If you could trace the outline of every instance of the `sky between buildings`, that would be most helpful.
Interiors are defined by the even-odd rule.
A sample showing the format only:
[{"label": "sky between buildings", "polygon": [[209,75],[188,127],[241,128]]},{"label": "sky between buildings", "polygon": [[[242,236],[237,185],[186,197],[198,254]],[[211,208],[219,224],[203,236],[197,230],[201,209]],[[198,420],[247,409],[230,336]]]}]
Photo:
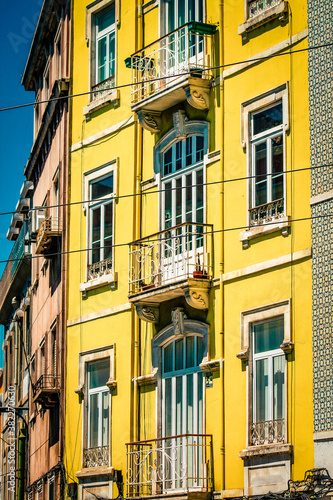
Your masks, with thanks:
[{"label": "sky between buildings", "polygon": [[[0,0],[1,9],[0,28],[0,109],[34,101],[34,93],[25,91],[21,81],[43,0]],[[33,132],[33,106],[20,109],[0,112],[0,169],[1,175],[0,190],[0,275],[1,277],[6,264],[1,261],[6,261],[14,244],[6,239],[6,234],[11,221],[11,215],[1,215],[5,212],[14,211],[19,198],[20,190],[24,180],[23,173],[32,146]],[[0,367],[3,367],[3,353],[2,349],[3,335],[3,329],[1,325],[0,334]]]}]

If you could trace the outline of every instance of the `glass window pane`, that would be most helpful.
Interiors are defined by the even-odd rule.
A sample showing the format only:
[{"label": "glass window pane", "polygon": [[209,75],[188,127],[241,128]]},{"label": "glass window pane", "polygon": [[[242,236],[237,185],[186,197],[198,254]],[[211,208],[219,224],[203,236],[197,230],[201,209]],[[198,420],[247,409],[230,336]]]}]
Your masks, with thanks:
[{"label": "glass window pane", "polygon": [[256,371],[255,389],[256,391],[256,422],[269,420],[269,410],[268,371],[268,359],[263,359],[255,361]]},{"label": "glass window pane", "polygon": [[171,182],[167,182],[169,183],[165,183],[164,188],[165,186],[165,208],[164,215],[165,229],[171,228],[172,224],[172,187]]},{"label": "glass window pane", "polygon": [[203,359],[204,353],[204,342],[202,337],[197,337],[197,366],[199,366],[200,362],[201,364]]},{"label": "glass window pane", "polygon": [[272,201],[277,200],[283,198],[283,140],[283,136],[281,135],[272,140]]},{"label": "glass window pane", "polygon": [[168,0],[167,3],[167,32],[170,32],[174,30],[175,28],[175,0]]},{"label": "glass window pane", "polygon": [[285,380],[284,368],[285,366],[285,356],[277,356],[273,358],[273,418],[275,419],[284,418],[284,402]]},{"label": "glass window pane", "polygon": [[99,416],[99,394],[92,394],[89,398],[89,448],[94,448],[99,446],[98,441]]},{"label": "glass window pane", "polygon": [[254,352],[259,353],[279,349],[281,344],[283,343],[284,335],[284,319],[283,317],[255,325],[254,326],[254,341],[255,339],[254,348]]},{"label": "glass window pane", "polygon": [[193,163],[192,156],[192,152],[193,136],[190,136],[186,138],[186,166],[188,166],[192,164]]},{"label": "glass window pane", "polygon": [[181,224],[182,222],[182,211],[183,213],[182,206],[182,195],[183,191],[182,186],[182,178],[177,178],[176,181],[176,225]]},{"label": "glass window pane", "polygon": [[166,373],[173,371],[173,343],[171,343],[163,349],[164,357],[164,361],[163,372]]},{"label": "glass window pane", "polygon": [[265,141],[263,143],[255,145],[255,201],[255,206],[258,206],[267,203],[267,146]]},{"label": "glass window pane", "polygon": [[255,135],[266,131],[277,126],[282,125],[282,119],[283,115],[282,108],[282,103],[275,106],[260,112],[253,115],[253,134]]},{"label": "glass window pane", "polygon": [[180,377],[176,377],[176,414],[175,431],[176,435],[182,434],[182,416],[183,412],[182,409],[183,387],[183,378],[181,375]]},{"label": "glass window pane", "polygon": [[189,336],[187,337],[186,338],[186,368],[194,367],[195,365],[195,337],[193,336]]},{"label": "glass window pane", "polygon": [[190,174],[186,176],[186,222],[192,222],[192,174]]},{"label": "glass window pane", "polygon": [[178,27],[179,27],[186,23],[185,12],[185,3],[187,3],[183,0],[179,0],[181,1],[178,1]]},{"label": "glass window pane", "polygon": [[[195,11],[195,7],[196,1],[194,0],[188,0],[188,22],[196,20]],[[183,2],[184,4],[186,3],[184,2]]]},{"label": "glass window pane", "polygon": [[115,23],[115,9],[113,4],[112,6],[109,10],[104,11],[96,16],[96,28],[97,34],[106,29]]},{"label": "glass window pane", "polygon": [[113,174],[112,174],[108,176],[91,183],[91,200],[94,200],[102,198],[113,193]]},{"label": "glass window pane", "polygon": [[196,162],[201,161],[203,160],[204,148],[204,138],[205,137],[197,135],[199,136],[196,136]]},{"label": "glass window pane", "polygon": [[108,446],[109,442],[109,393],[106,391],[102,393],[102,403],[103,407],[102,418],[102,446]]},{"label": "glass window pane", "polygon": [[97,50],[98,54],[98,59],[97,57],[98,64],[97,79],[96,83],[102,82],[103,81],[108,77],[107,72],[107,38],[105,37],[98,41],[98,46]]},{"label": "glass window pane", "polygon": [[115,76],[115,32],[114,32],[109,35],[109,73],[108,77],[110,78]]},{"label": "glass window pane", "polygon": [[112,252],[113,232],[112,234],[113,226],[113,204],[111,203],[107,203],[109,204],[104,205],[104,257],[105,259],[111,256]]},{"label": "glass window pane", "polygon": [[165,405],[164,409],[165,419],[165,436],[171,436],[172,434],[172,380],[173,379],[169,378],[165,380]]},{"label": "glass window pane", "polygon": [[193,422],[193,374],[189,374],[186,378],[187,382],[187,427],[186,432],[189,433],[194,433]]},{"label": "glass window pane", "polygon": [[180,370],[184,368],[184,353],[183,348],[184,350],[184,344],[183,339],[182,339],[175,341],[175,370]]},{"label": "glass window pane", "polygon": [[182,141],[178,141],[175,146],[176,148],[176,171],[180,170],[182,167],[182,145],[183,145]]},{"label": "glass window pane", "polygon": [[201,371],[197,373],[198,381],[198,426],[197,433],[199,434],[203,433],[203,385],[204,375]]},{"label": "glass window pane", "polygon": [[172,173],[172,147],[170,147],[164,154],[164,176],[168,175],[168,174]]},{"label": "glass window pane", "polygon": [[196,222],[203,223],[203,172],[204,171],[200,170],[196,172]]},{"label": "glass window pane", "polygon": [[110,358],[105,358],[100,360],[89,363],[88,367],[89,379],[89,389],[93,389],[105,386],[110,376]]}]

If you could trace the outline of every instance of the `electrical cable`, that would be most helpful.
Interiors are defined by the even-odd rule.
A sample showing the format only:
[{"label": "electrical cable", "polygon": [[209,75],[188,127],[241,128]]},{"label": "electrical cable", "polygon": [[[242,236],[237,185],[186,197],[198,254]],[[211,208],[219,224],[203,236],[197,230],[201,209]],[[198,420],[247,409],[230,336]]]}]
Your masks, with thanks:
[{"label": "electrical cable", "polygon": [[[120,195],[115,196],[109,199],[117,199],[130,198],[138,196],[142,196],[148,194],[155,194],[162,193],[166,191],[180,190],[190,188],[188,187],[208,186],[252,179],[257,179],[261,177],[269,177],[277,174],[275,173],[265,173],[267,174],[262,174],[247,176],[208,182],[193,185],[193,184],[184,186],[172,187],[167,189],[156,189],[153,191],[146,191],[139,193]],[[82,201],[77,201],[60,204],[34,207],[28,209],[26,213],[33,212],[42,209],[42,208],[49,209],[82,204],[90,204],[93,200],[84,200]],[[321,165],[289,170],[284,170],[278,173],[280,174],[287,174],[305,171],[331,167],[333,164],[324,164],[326,165]],[[16,211],[0,212],[0,216],[12,215],[18,212]],[[93,203],[101,201],[106,201],[106,197],[102,198],[94,198]],[[196,168],[195,165],[190,168]]]},{"label": "electrical cable", "polygon": [[[103,246],[100,246],[99,249],[108,249],[129,246],[135,244],[140,244],[144,240],[149,238],[149,243],[160,242],[162,239],[154,238],[150,238],[148,236],[138,240],[129,242]],[[197,235],[201,237],[203,236],[238,230],[244,230],[249,229],[248,225],[244,226],[241,226],[223,229],[214,230],[201,233],[193,233],[193,236]],[[333,217],[333,213],[328,213],[315,216],[306,217],[295,219],[289,219],[288,223],[295,222],[299,222],[313,220],[328,217]],[[92,248],[82,248],[84,249],[71,250],[64,252],[47,253],[47,257],[50,258],[59,255],[66,255],[76,253],[91,251],[94,249]],[[281,223],[281,221],[272,221],[262,224],[257,224],[253,227],[263,227],[277,225]],[[187,235],[181,233],[180,235],[170,236],[166,236],[164,240],[169,240],[183,238]],[[1,259],[0,264],[10,262],[20,261],[23,257],[14,259],[2,260]],[[200,225],[201,223],[193,222],[188,222],[178,226],[181,227],[186,224],[190,226]],[[25,258],[32,259],[42,257],[38,254],[36,255],[30,255]],[[165,230],[164,232],[175,230],[175,226]],[[202,224],[204,226],[212,226],[212,224]],[[156,232],[151,236],[157,236]]]},{"label": "electrical cable", "polygon": [[[250,58],[246,60],[205,68],[206,71],[220,69],[236,65],[249,63],[253,63],[287,55],[289,55],[333,46],[333,43],[328,43],[311,47],[307,47],[302,49],[290,50],[287,52],[254,58]],[[19,105],[11,106],[4,108],[0,108],[0,112],[8,111],[46,103],[68,99],[92,94],[96,91],[88,91],[86,92],[53,98],[41,101],[37,101]],[[182,73],[169,75],[139,82],[135,82],[137,86],[146,82],[152,83],[153,82],[170,78],[176,78],[188,75],[192,75],[190,71]],[[112,87],[112,90],[115,90],[129,87],[134,85],[134,83],[129,83],[120,85]],[[100,89],[99,92],[110,91],[109,87],[108,89]],[[281,50],[288,50],[287,47]]]}]

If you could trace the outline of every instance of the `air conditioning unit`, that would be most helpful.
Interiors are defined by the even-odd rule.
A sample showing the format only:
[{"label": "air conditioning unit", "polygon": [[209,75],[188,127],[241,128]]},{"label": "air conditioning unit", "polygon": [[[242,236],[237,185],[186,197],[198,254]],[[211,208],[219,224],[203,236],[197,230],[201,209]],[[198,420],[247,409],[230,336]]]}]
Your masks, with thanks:
[{"label": "air conditioning unit", "polygon": [[45,219],[47,207],[35,207],[33,211],[31,213],[31,232],[32,234],[36,234],[40,228],[44,219]]}]

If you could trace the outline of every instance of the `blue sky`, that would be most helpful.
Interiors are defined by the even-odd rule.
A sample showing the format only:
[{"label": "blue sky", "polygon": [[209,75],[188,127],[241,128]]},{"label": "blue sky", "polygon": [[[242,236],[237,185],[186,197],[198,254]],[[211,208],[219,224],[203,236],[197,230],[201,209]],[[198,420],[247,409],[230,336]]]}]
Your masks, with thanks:
[{"label": "blue sky", "polygon": [[[0,109],[34,101],[34,93],[25,91],[21,81],[34,32],[42,5],[42,0],[0,0],[1,9],[0,24],[0,65],[1,69],[0,84]],[[1,182],[0,187],[0,214],[4,212],[13,211],[19,198],[20,189],[24,179],[23,171],[31,150],[33,134],[33,106],[10,111],[0,112],[0,136],[1,140],[0,155]],[[5,238],[11,219],[11,215],[0,215],[0,261],[6,260],[9,256],[13,244]],[[0,366],[3,366],[3,353],[0,347]],[[0,262],[0,277],[6,264]],[[0,342],[2,347],[2,330],[0,330]]]}]

